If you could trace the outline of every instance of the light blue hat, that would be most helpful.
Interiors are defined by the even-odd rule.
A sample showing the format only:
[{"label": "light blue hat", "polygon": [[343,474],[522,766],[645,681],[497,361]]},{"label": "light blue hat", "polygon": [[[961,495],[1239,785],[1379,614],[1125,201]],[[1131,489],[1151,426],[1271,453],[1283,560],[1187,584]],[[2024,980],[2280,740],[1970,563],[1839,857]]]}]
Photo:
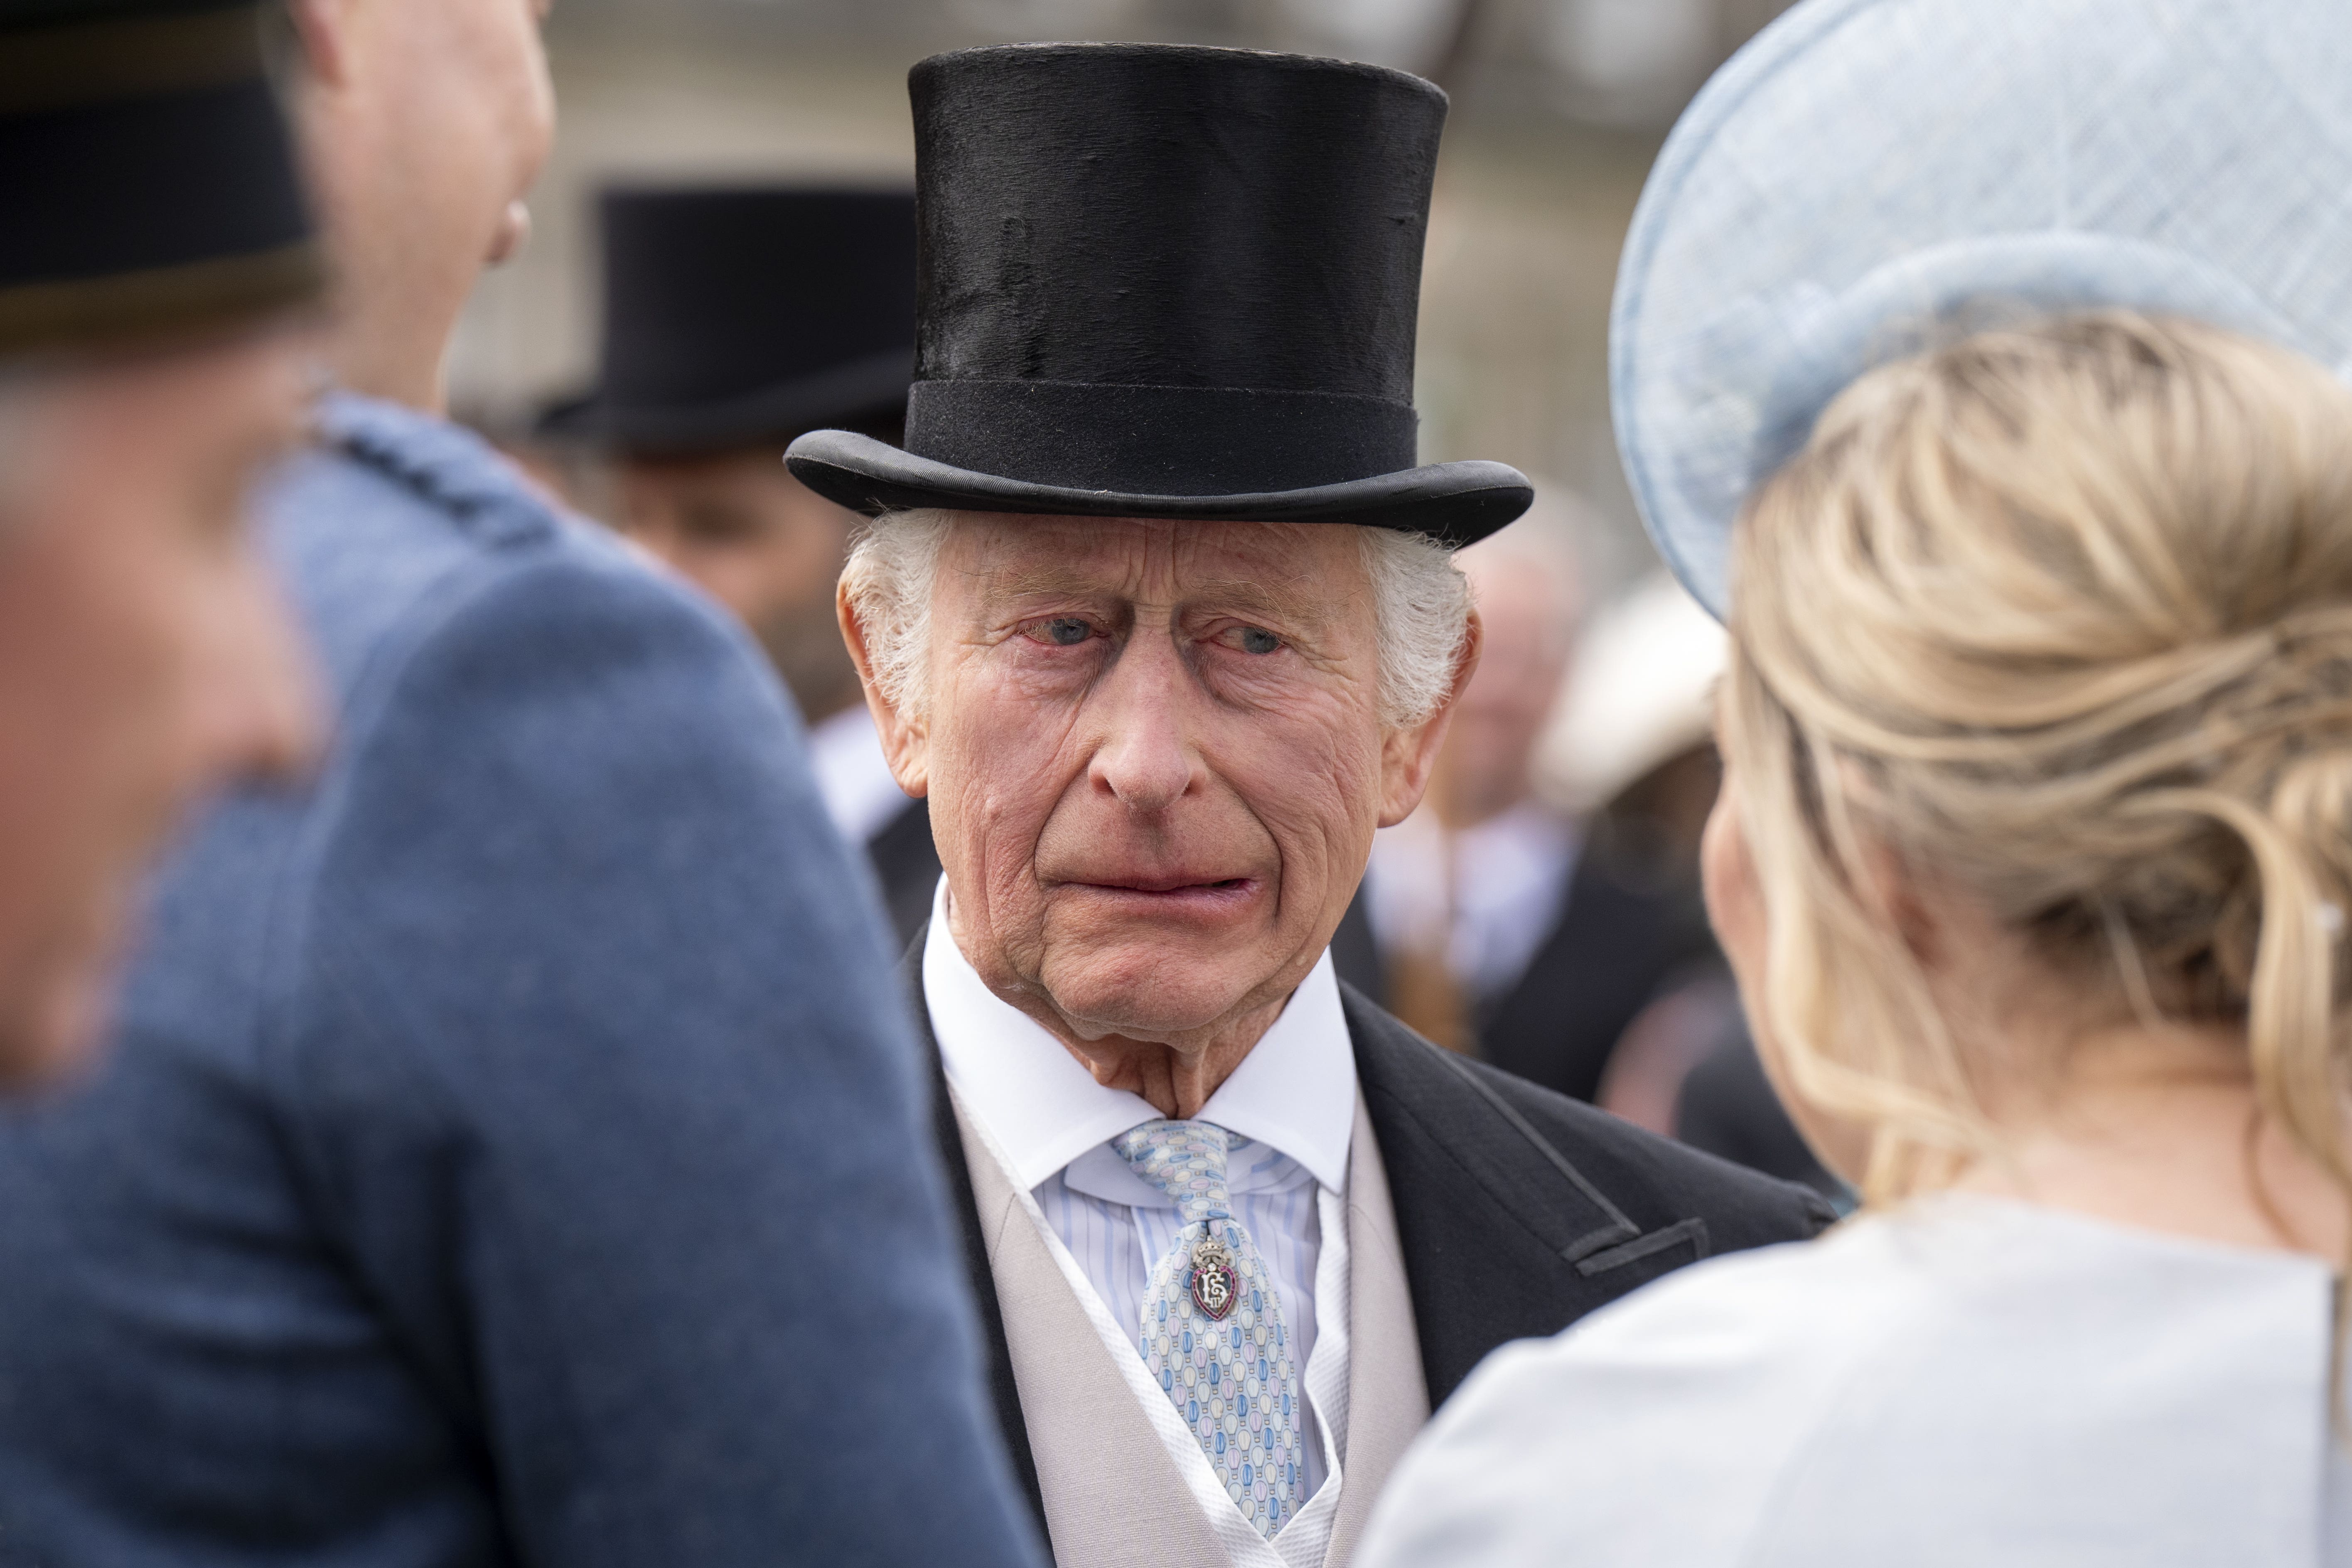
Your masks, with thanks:
[{"label": "light blue hat", "polygon": [[1621,269],[1612,327],[1612,404],[1621,452],[1651,535],[1681,581],[1719,617],[1727,611],[1730,528],[1748,493],[1801,447],[1820,413],[1854,377],[1989,304],[2046,311],[2111,304],[2195,317],[2279,341],[2352,375],[2352,0],[1805,0],[1766,31],[1710,81],[1674,131],[1643,194]]}]

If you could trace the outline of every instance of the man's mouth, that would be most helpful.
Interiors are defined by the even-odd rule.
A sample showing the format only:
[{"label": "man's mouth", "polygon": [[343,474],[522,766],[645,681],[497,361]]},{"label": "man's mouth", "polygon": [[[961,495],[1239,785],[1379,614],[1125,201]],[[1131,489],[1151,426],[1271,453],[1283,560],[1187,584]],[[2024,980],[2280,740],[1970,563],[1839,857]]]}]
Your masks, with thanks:
[{"label": "man's mouth", "polygon": [[1221,878],[1177,874],[1163,876],[1128,875],[1071,878],[1061,881],[1062,889],[1134,907],[1164,909],[1171,912],[1188,910],[1204,913],[1246,904],[1263,885],[1258,879],[1246,876]]},{"label": "man's mouth", "polygon": [[1247,886],[1253,879],[1242,877],[1217,879],[1179,874],[1160,877],[1135,876],[1077,879],[1081,885],[1128,892],[1156,894],[1235,889]]}]

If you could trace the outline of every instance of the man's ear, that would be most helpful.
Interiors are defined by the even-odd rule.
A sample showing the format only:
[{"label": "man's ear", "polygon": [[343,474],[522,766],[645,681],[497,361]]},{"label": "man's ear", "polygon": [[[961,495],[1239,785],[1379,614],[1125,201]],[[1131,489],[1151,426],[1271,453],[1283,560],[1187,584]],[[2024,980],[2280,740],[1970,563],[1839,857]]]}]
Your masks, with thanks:
[{"label": "man's ear", "polygon": [[1468,615],[1464,640],[1450,686],[1437,710],[1418,726],[1384,732],[1382,747],[1382,800],[1378,826],[1388,827],[1403,821],[1420,804],[1427,789],[1453,714],[1477,666],[1483,647],[1483,623],[1475,608]]},{"label": "man's ear", "polygon": [[347,36],[351,21],[351,0],[288,0],[288,14],[300,50],[304,72],[310,81],[331,89],[348,85],[350,63]]},{"label": "man's ear", "polygon": [[866,635],[845,578],[836,588],[836,614],[848,652],[856,667],[888,765],[900,788],[911,797],[923,798],[928,793],[928,730],[919,716],[904,712],[888,700],[874,677]]}]

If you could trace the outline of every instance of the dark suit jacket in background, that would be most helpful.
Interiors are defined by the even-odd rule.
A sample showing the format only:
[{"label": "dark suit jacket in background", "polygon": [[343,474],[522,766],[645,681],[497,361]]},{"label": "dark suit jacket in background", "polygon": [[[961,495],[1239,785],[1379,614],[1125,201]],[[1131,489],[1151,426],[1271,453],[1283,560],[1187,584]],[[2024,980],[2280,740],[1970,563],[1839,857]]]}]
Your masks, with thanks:
[{"label": "dark suit jacket in background", "polygon": [[1559,919],[1513,987],[1480,1009],[1475,1024],[1480,1058],[1508,1072],[1580,1100],[1596,1100],[1612,1051],[1627,1028],[1668,983],[1717,952],[1697,890],[1678,881],[1662,881],[1649,866],[1597,833],[1576,862]]},{"label": "dark suit jacket in background", "polygon": [[930,829],[927,800],[912,800],[866,841],[866,849],[879,885],[884,906],[901,952],[928,923],[933,909],[941,867]]},{"label": "dark suit jacket in background", "polygon": [[982,1357],[922,1107],[924,1087],[866,879],[826,822],[784,697],[739,627],[609,542],[551,515],[471,437],[403,410],[337,397],[322,412],[330,446],[301,459],[268,504],[269,537],[339,694],[341,735],[315,788],[229,801],[166,873],[104,1069],[58,1102],[0,1115],[0,1560],[48,1568],[769,1568],[775,1563],[1024,1565],[1035,1551],[982,1395]]},{"label": "dark suit jacket in background", "polygon": [[[1344,984],[1341,994],[1363,1096],[1390,1184],[1432,1410],[1451,1395],[1485,1355],[1509,1340],[1547,1336],[1661,1275],[1705,1257],[1812,1236],[1833,1216],[1817,1194],[1692,1151],[1600,1111],[1433,1046]],[[1042,1527],[1043,1502],[960,1135],[942,1077],[934,1088],[936,1134],[964,1227],[965,1257],[991,1350],[990,1373],[1006,1443]],[[901,972],[927,1035],[918,942]]]},{"label": "dark suit jacket in background", "polygon": [[1808,1185],[1836,1203],[1853,1204],[1853,1192],[1822,1164],[1790,1119],[1766,1074],[1743,1018],[1730,1018],[1706,1055],[1684,1079],[1676,1100],[1674,1131],[1680,1141],[1751,1168]]}]

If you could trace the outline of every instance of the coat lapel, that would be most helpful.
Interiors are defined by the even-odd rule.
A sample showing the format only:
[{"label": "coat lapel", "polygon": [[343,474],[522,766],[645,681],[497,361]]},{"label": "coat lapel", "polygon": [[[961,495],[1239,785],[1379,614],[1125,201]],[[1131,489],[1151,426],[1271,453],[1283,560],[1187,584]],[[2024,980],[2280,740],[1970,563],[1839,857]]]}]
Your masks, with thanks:
[{"label": "coat lapel", "polygon": [[1504,1076],[1434,1047],[1350,988],[1342,994],[1368,1112],[1381,1149],[1403,1258],[1431,1405],[1440,1405],[1489,1352],[1512,1339],[1544,1337],[1670,1268],[1706,1255],[1708,1237],[1704,1221],[1656,1211],[1655,1194],[1609,1195],[1514,1100]]},{"label": "coat lapel", "polygon": [[931,1068],[935,1139],[949,1183],[951,1211],[958,1227],[967,1273],[983,1341],[990,1392],[1013,1471],[1042,1532],[1047,1527],[1041,1485],[1024,1416],[984,1233],[956,1111],[921,987],[920,963],[926,931],[918,929],[909,954],[901,965],[901,977],[911,992],[913,1021]]}]

